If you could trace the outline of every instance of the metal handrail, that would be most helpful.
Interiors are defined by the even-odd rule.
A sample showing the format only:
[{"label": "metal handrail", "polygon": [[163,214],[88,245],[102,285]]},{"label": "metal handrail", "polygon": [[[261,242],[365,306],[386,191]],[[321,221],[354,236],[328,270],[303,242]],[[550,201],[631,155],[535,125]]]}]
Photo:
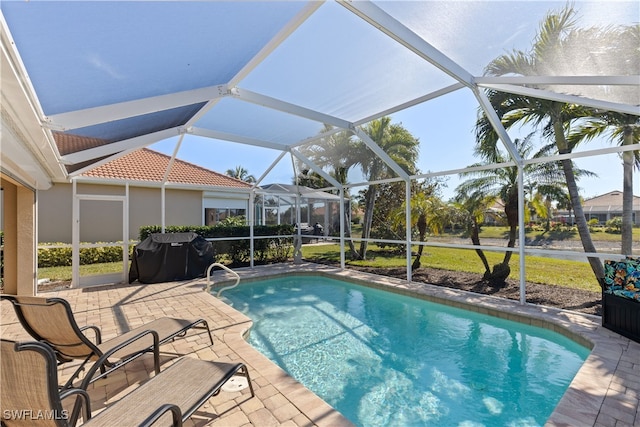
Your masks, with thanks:
[{"label": "metal handrail", "polygon": [[217,262],[210,265],[207,270],[207,292],[211,292],[211,287],[213,283],[210,279],[210,274],[213,267],[219,267],[235,276],[236,282],[232,285],[224,287],[219,290],[215,296],[219,298],[222,291],[234,288],[238,285],[240,281],[240,277],[237,273],[226,266]]}]

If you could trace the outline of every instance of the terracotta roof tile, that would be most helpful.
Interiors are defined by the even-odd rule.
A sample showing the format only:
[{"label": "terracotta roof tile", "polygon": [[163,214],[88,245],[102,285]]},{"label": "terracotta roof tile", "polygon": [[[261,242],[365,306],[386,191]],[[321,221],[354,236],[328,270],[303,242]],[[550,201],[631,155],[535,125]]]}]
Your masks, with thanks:
[{"label": "terracotta roof tile", "polygon": [[53,134],[56,144],[61,155],[69,154],[109,144],[109,141],[101,139],[54,131]]},{"label": "terracotta roof tile", "polygon": [[[85,172],[81,176],[95,178],[155,182],[161,182],[170,161],[170,156],[149,149],[143,148],[118,158],[107,163]],[[242,188],[249,188],[251,184],[178,159],[175,159],[167,181],[175,183],[209,186],[218,186]]]}]

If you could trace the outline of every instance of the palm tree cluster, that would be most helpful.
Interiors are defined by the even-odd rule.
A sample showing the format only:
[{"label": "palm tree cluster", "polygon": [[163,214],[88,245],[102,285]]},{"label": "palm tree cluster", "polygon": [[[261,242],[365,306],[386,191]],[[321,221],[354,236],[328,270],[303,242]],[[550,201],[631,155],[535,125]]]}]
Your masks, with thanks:
[{"label": "palm tree cluster", "polygon": [[[585,70],[585,63],[590,67],[592,53],[597,51],[600,56],[604,52],[610,60],[608,64],[622,64],[623,68],[606,70],[614,75],[636,75],[640,64],[639,36],[640,25],[618,28],[577,28],[576,10],[571,6],[565,6],[562,10],[549,12],[541,24],[531,50],[527,52],[517,50],[500,56],[489,63],[485,70],[486,75],[494,76],[517,75],[527,76],[568,75]],[[541,130],[544,136],[552,142],[559,154],[571,153],[577,144],[608,132],[614,141],[626,145],[638,144],[640,134],[640,118],[636,115],[603,111],[578,105],[490,90],[486,94],[506,129],[525,124]],[[584,250],[589,253],[596,253],[582,207],[577,184],[578,173],[571,160],[566,158],[559,162],[565,178],[566,188]],[[632,178],[633,164],[640,166],[638,152],[625,151],[623,155],[624,161],[624,220],[622,254],[631,255],[632,201],[633,195]],[[482,110],[476,126],[476,136],[479,152],[486,156],[496,156],[497,134]],[[598,96],[597,91],[611,90],[620,91],[619,96],[630,99],[630,103],[639,104],[637,91],[595,87],[590,90],[590,96]],[[597,257],[588,257],[589,263],[599,281],[604,277],[603,265]],[[563,88],[569,91],[573,88]]]},{"label": "palm tree cluster", "polygon": [[[398,235],[398,229],[390,230],[407,220],[406,204],[410,202],[411,222],[408,226],[417,228],[419,242],[424,242],[428,231],[438,232],[446,222],[464,224],[474,245],[480,245],[479,232],[487,207],[499,199],[504,203],[504,212],[509,227],[508,248],[515,247],[519,219],[520,176],[527,176],[528,209],[550,222],[552,205],[565,206],[573,213],[585,253],[596,253],[583,210],[577,182],[582,177],[594,175],[577,167],[568,155],[549,162],[551,155],[571,153],[577,145],[597,137],[608,136],[612,142],[625,146],[638,144],[640,137],[640,116],[596,109],[584,106],[489,89],[486,95],[506,130],[524,125],[533,131],[525,137],[514,141],[513,149],[520,158],[530,160],[521,165],[515,165],[511,156],[500,149],[498,134],[484,111],[480,108],[475,128],[476,145],[475,154],[480,160],[460,176],[466,180],[457,187],[455,199],[447,205],[437,197],[437,186],[420,186],[411,181],[411,200],[405,200],[402,183],[379,182],[397,177],[397,172],[361,139],[355,138],[350,131],[334,132],[328,124],[321,132],[327,135],[312,145],[301,147],[300,151],[339,182],[346,185],[350,168],[358,166],[370,185],[359,193],[364,214],[362,240],[358,251],[348,238],[353,257],[366,260],[367,246],[375,221]],[[550,11],[541,23],[530,52],[516,50],[493,59],[485,69],[485,75],[492,76],[518,75],[523,76],[575,75],[583,72],[587,75],[604,71],[608,75],[636,75],[640,65],[640,25],[618,28],[578,28],[574,7],[568,5],[558,11]],[[362,127],[363,132],[394,162],[409,176],[417,174],[418,142],[401,124],[392,124],[390,117],[382,117]],[[634,167],[640,167],[639,151],[623,151],[624,171],[624,204],[622,254],[631,254],[632,202],[633,198],[632,176]],[[564,85],[563,91],[597,98],[607,91],[631,104],[640,104],[640,93],[627,87],[590,87],[586,89]],[[506,251],[503,261],[491,269],[482,251],[477,249],[485,269],[485,278],[500,282],[508,276],[512,251]],[[298,181],[318,189],[330,185],[316,173],[306,170],[298,177]],[[385,218],[376,218],[376,203],[382,191],[386,199],[394,192],[395,213],[388,201],[379,210]],[[602,262],[597,257],[589,257],[589,263],[599,281],[604,275]],[[539,84],[538,88],[560,91],[560,87]],[[420,267],[421,246],[412,267]],[[487,165],[510,163],[515,166],[491,168]],[[534,136],[541,140],[540,144],[534,144]],[[595,62],[595,51],[600,59]]]},{"label": "palm tree cluster", "polygon": [[[367,181],[378,181],[394,177],[394,173],[389,164],[384,161],[361,140],[353,136],[350,132],[343,131],[321,139],[311,146],[302,148],[299,150],[319,166],[328,169],[331,176],[335,178],[340,184],[346,184],[349,170],[353,167],[359,167]],[[383,117],[366,124],[362,129],[375,144],[379,147],[398,165],[407,173],[414,173],[418,155],[419,141],[406,129],[400,124],[393,124],[390,117]],[[371,184],[364,190],[362,203],[364,215],[362,237],[358,251],[349,239],[352,256],[357,259],[366,259],[367,248],[373,224],[375,203],[379,193],[379,184]],[[313,184],[308,178],[318,174],[304,174],[302,177],[307,185]],[[326,133],[332,130],[332,126],[326,125],[322,133]],[[323,179],[317,182],[324,184]]]}]

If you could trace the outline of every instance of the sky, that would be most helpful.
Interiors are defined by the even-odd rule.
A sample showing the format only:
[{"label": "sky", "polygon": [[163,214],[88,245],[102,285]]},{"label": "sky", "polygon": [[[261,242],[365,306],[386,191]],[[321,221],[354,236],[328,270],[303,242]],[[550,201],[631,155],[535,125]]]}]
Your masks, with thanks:
[{"label": "sky", "polygon": [[[478,161],[473,155],[474,136],[473,132],[477,109],[477,103],[469,91],[463,89],[438,99],[433,100],[419,106],[390,115],[393,123],[400,123],[412,133],[420,142],[418,168],[422,173],[462,169]],[[281,152],[190,135],[181,143],[177,156],[183,160],[221,173],[240,165],[258,180],[266,170],[276,159]],[[578,182],[582,196],[586,199],[616,190],[622,191],[622,164],[618,154],[609,154],[588,158],[575,159],[577,166],[595,173],[597,177],[583,179]],[[293,176],[291,156],[287,153],[263,180],[263,184],[280,183],[291,184]],[[455,188],[461,181],[457,174],[446,177],[446,188],[441,189],[443,197],[446,201],[455,194]],[[153,145],[149,148],[171,155],[176,147],[178,140],[174,138]],[[610,147],[611,143],[603,138],[586,143],[575,151],[589,150]],[[640,173],[634,173],[634,194],[640,194]],[[524,136],[523,130],[515,129],[508,132],[512,140]],[[357,178],[350,183],[360,182]]]},{"label": "sky", "polygon": [[[474,137],[473,131],[478,105],[470,90],[464,88],[392,115],[392,123],[400,123],[420,141],[418,168],[422,173],[462,169],[478,161],[473,157]],[[286,101],[295,103],[314,91],[306,79],[300,84],[295,76],[313,73],[316,62],[324,59],[324,53],[319,54],[318,31],[331,16],[327,12],[337,6],[330,3],[324,5],[301,27],[282,44],[299,57],[306,55],[299,63],[291,64],[291,58],[282,58],[277,50],[237,86],[261,93],[272,90],[284,95]],[[221,173],[240,165],[258,180],[281,153],[278,151],[188,135],[179,146],[178,158]],[[584,178],[578,182],[583,198],[589,198],[615,190],[622,190],[622,165],[617,153],[593,158],[575,160],[577,166],[597,174],[595,178]],[[351,55],[357,55],[358,62],[365,70],[371,55],[361,53],[373,47],[364,43],[376,44],[375,49],[387,54],[386,40],[363,40],[361,23],[349,14],[340,14],[332,37],[348,45],[346,51]],[[287,153],[261,182],[262,184],[281,183],[291,184],[294,175],[291,156]],[[536,25],[515,25],[512,31],[506,30],[513,48],[527,50],[535,33]],[[593,8],[611,5],[606,2],[588,3],[577,1],[584,11],[581,23],[597,24],[599,19],[607,14]],[[483,64],[503,51],[479,46],[472,54],[477,56],[472,60],[465,58],[455,59],[475,64]],[[450,175],[441,193],[444,199],[450,199],[460,181],[457,175]],[[177,137],[149,146],[170,156],[176,147]],[[480,20],[485,27],[501,25],[501,16],[491,16],[480,19],[470,19],[465,25],[477,25]],[[331,52],[331,60],[336,70],[328,69],[331,74],[351,71],[340,68],[343,61],[339,52]],[[457,26],[451,26],[451,34],[433,34],[434,38],[441,37],[444,44],[454,44],[459,38],[454,33]],[[576,151],[609,147],[610,142],[596,139]],[[541,2],[522,2],[519,7],[525,5],[538,13],[546,6]],[[522,137],[528,133],[520,129],[509,130],[511,140]],[[409,74],[408,67],[404,74],[395,78],[415,79],[417,83],[424,83],[420,78]],[[430,28],[421,28],[422,22],[415,22],[415,31],[429,35]],[[640,195],[640,173],[636,173],[634,181],[635,193]],[[499,32],[496,26],[495,36],[482,30],[493,43],[505,43],[499,39],[493,40]],[[450,7],[471,8],[474,2],[462,3]],[[336,95],[343,96],[350,88],[336,88]],[[373,81],[372,86],[382,91],[386,86]],[[350,182],[361,182],[360,178],[353,172]],[[381,93],[381,97],[398,95],[394,93]],[[460,11],[456,10],[451,16],[461,17]],[[398,81],[397,91],[406,88]],[[327,74],[327,67],[317,66]],[[473,73],[481,73],[478,69],[469,70]],[[626,22],[627,18],[620,18],[619,22]],[[319,82],[326,76],[318,75]],[[385,7],[394,7],[393,1]],[[372,79],[380,76],[366,75]],[[476,18],[471,12],[468,18]],[[448,19],[445,13],[440,19]],[[485,19],[493,19],[488,23]]]}]

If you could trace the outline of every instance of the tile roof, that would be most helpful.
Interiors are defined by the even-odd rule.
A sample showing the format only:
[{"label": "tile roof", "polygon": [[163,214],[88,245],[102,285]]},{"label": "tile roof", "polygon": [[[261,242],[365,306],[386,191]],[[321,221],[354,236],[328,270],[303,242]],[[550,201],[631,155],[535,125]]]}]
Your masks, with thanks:
[{"label": "tile roof", "polygon": [[[80,176],[110,180],[125,180],[143,182],[162,182],[166,170],[170,161],[170,156],[148,149],[144,148],[130,153],[81,174]],[[183,184],[224,187],[248,188],[252,185],[245,182],[175,158],[168,178],[168,182]]]},{"label": "tile roof", "polygon": [[53,131],[54,140],[61,155],[66,155],[88,149],[99,147],[107,144],[110,142],[104,139],[87,137],[85,136]]}]

